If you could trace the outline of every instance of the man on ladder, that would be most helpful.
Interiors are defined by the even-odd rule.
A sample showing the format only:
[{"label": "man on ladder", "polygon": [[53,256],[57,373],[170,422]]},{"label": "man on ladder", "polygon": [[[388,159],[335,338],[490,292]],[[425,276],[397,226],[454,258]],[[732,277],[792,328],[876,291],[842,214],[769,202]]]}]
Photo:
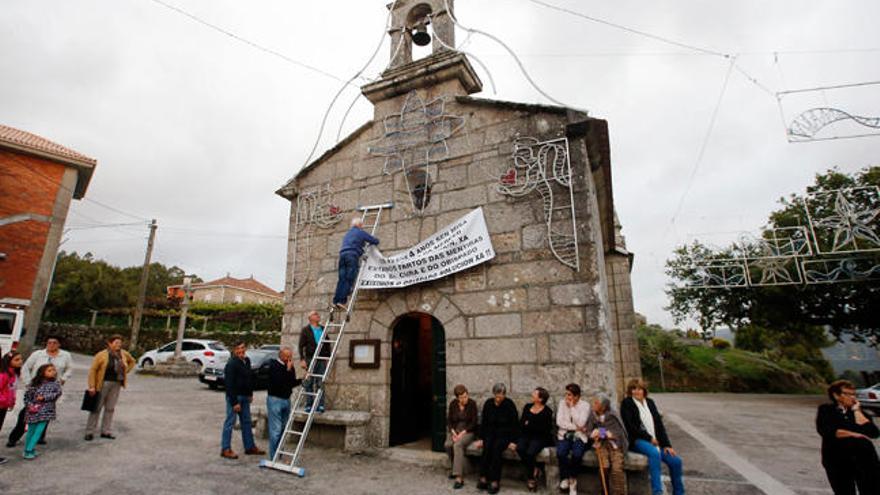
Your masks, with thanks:
[{"label": "man on ladder", "polygon": [[[306,375],[307,379],[317,379],[322,384],[331,372],[339,345],[342,340],[349,317],[354,308],[360,286],[360,259],[363,255],[365,244],[378,245],[379,241],[375,236],[383,211],[393,207],[393,203],[358,207],[363,216],[352,219],[350,229],[343,239],[340,250],[339,269],[339,278],[331,310],[319,336],[317,331],[312,335],[317,341],[317,351],[312,355]],[[323,386],[318,386],[316,390],[300,390],[292,404],[292,411],[274,456],[271,460],[261,461],[261,466],[305,476],[305,469],[297,465],[316,413],[320,411],[319,407],[303,408],[307,404],[322,404],[324,392]],[[304,413],[306,417],[300,429],[295,422],[297,413]],[[334,314],[337,310],[345,314],[341,321],[334,321]],[[295,447],[293,451],[288,451],[288,440],[293,440]],[[329,356],[323,355],[325,346],[330,348]],[[312,315],[310,315],[310,324],[308,329],[312,330]]]},{"label": "man on ladder", "polygon": [[363,230],[364,222],[362,216],[357,216],[351,219],[351,227],[342,240],[339,254],[338,269],[338,280],[332,305],[337,309],[346,310],[346,302],[353,287],[359,271],[359,260],[363,256],[365,244],[378,245],[379,240]]}]

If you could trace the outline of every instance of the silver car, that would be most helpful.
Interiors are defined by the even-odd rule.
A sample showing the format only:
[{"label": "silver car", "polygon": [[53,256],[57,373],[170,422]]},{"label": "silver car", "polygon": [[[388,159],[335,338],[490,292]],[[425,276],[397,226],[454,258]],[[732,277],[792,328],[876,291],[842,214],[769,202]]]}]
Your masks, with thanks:
[{"label": "silver car", "polygon": [[879,383],[869,387],[857,390],[857,397],[863,409],[872,411],[876,415],[880,415],[880,383]]}]

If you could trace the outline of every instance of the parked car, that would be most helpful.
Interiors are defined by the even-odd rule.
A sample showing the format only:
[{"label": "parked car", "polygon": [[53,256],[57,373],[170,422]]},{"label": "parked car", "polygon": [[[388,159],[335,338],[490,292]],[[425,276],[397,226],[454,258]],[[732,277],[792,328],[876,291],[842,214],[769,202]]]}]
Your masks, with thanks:
[{"label": "parked car", "polygon": [[12,350],[17,348],[23,332],[24,311],[22,306],[6,303],[0,299],[0,351],[4,354]]},{"label": "parked car", "polygon": [[[251,362],[251,367],[255,379],[254,383],[255,389],[266,389],[268,382],[268,366],[272,359],[276,358],[277,354],[280,349],[280,345],[264,345],[258,348],[247,350],[246,354]],[[209,366],[205,366],[199,375],[199,381],[208,385],[212,390],[224,386],[224,369],[228,358]]]},{"label": "parked car", "polygon": [[[221,342],[213,340],[184,339],[182,343],[182,355],[190,361],[197,364],[203,369],[208,366],[212,366],[221,361],[225,363],[230,354]],[[173,357],[176,345],[176,340],[153,350],[147,352],[139,358],[138,365],[142,368],[152,366],[159,362],[163,362]]]},{"label": "parked car", "polygon": [[857,397],[863,409],[871,411],[876,415],[880,415],[880,383],[879,383],[869,387],[857,390]]}]

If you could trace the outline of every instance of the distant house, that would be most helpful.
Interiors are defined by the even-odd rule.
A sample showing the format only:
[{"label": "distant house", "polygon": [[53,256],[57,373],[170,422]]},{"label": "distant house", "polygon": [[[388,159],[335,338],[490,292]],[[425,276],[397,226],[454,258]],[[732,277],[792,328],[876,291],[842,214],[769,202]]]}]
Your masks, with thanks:
[{"label": "distant house", "polygon": [[33,345],[48,290],[71,201],[83,198],[97,163],[94,159],[37,135],[0,124],[0,302],[27,308],[24,321],[25,331],[21,344],[25,349]]},{"label": "distant house", "polygon": [[[254,279],[252,275],[248,278],[238,279],[227,274],[225,277],[211,281],[192,285],[192,301],[221,304],[225,303],[280,303],[284,300],[281,293]],[[168,298],[180,300],[183,296],[183,285],[174,285],[167,287]]]}]

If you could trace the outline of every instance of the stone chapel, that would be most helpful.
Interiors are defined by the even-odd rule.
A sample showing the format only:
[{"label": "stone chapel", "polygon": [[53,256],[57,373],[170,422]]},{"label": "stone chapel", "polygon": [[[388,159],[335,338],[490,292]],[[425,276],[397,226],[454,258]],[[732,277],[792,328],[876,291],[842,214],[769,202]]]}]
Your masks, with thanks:
[{"label": "stone chapel", "polygon": [[[600,390],[619,400],[626,380],[641,376],[630,280],[632,255],[627,251],[615,212],[607,122],[573,108],[492,100],[473,96],[484,87],[466,55],[454,49],[453,0],[397,0],[391,13],[391,63],[380,79],[362,86],[362,93],[374,106],[374,117],[300,171],[276,192],[291,202],[282,343],[295,348],[308,312],[318,309],[325,317],[337,279],[337,258],[341,240],[359,206],[393,203],[393,208],[383,211],[377,234],[385,255],[411,247],[476,208],[482,208],[496,256],[488,262],[439,280],[394,290],[361,290],[326,388],[328,409],[366,412],[365,445],[384,448],[431,437],[433,449],[442,449],[446,411],[455,384],[464,384],[480,405],[496,382],[506,383],[509,395],[521,408],[536,385],[549,389],[554,410],[567,382],[580,383],[586,397]],[[355,345],[373,346],[372,365],[357,364],[350,354]],[[418,45],[431,41],[431,55],[412,61],[414,39]]]}]

